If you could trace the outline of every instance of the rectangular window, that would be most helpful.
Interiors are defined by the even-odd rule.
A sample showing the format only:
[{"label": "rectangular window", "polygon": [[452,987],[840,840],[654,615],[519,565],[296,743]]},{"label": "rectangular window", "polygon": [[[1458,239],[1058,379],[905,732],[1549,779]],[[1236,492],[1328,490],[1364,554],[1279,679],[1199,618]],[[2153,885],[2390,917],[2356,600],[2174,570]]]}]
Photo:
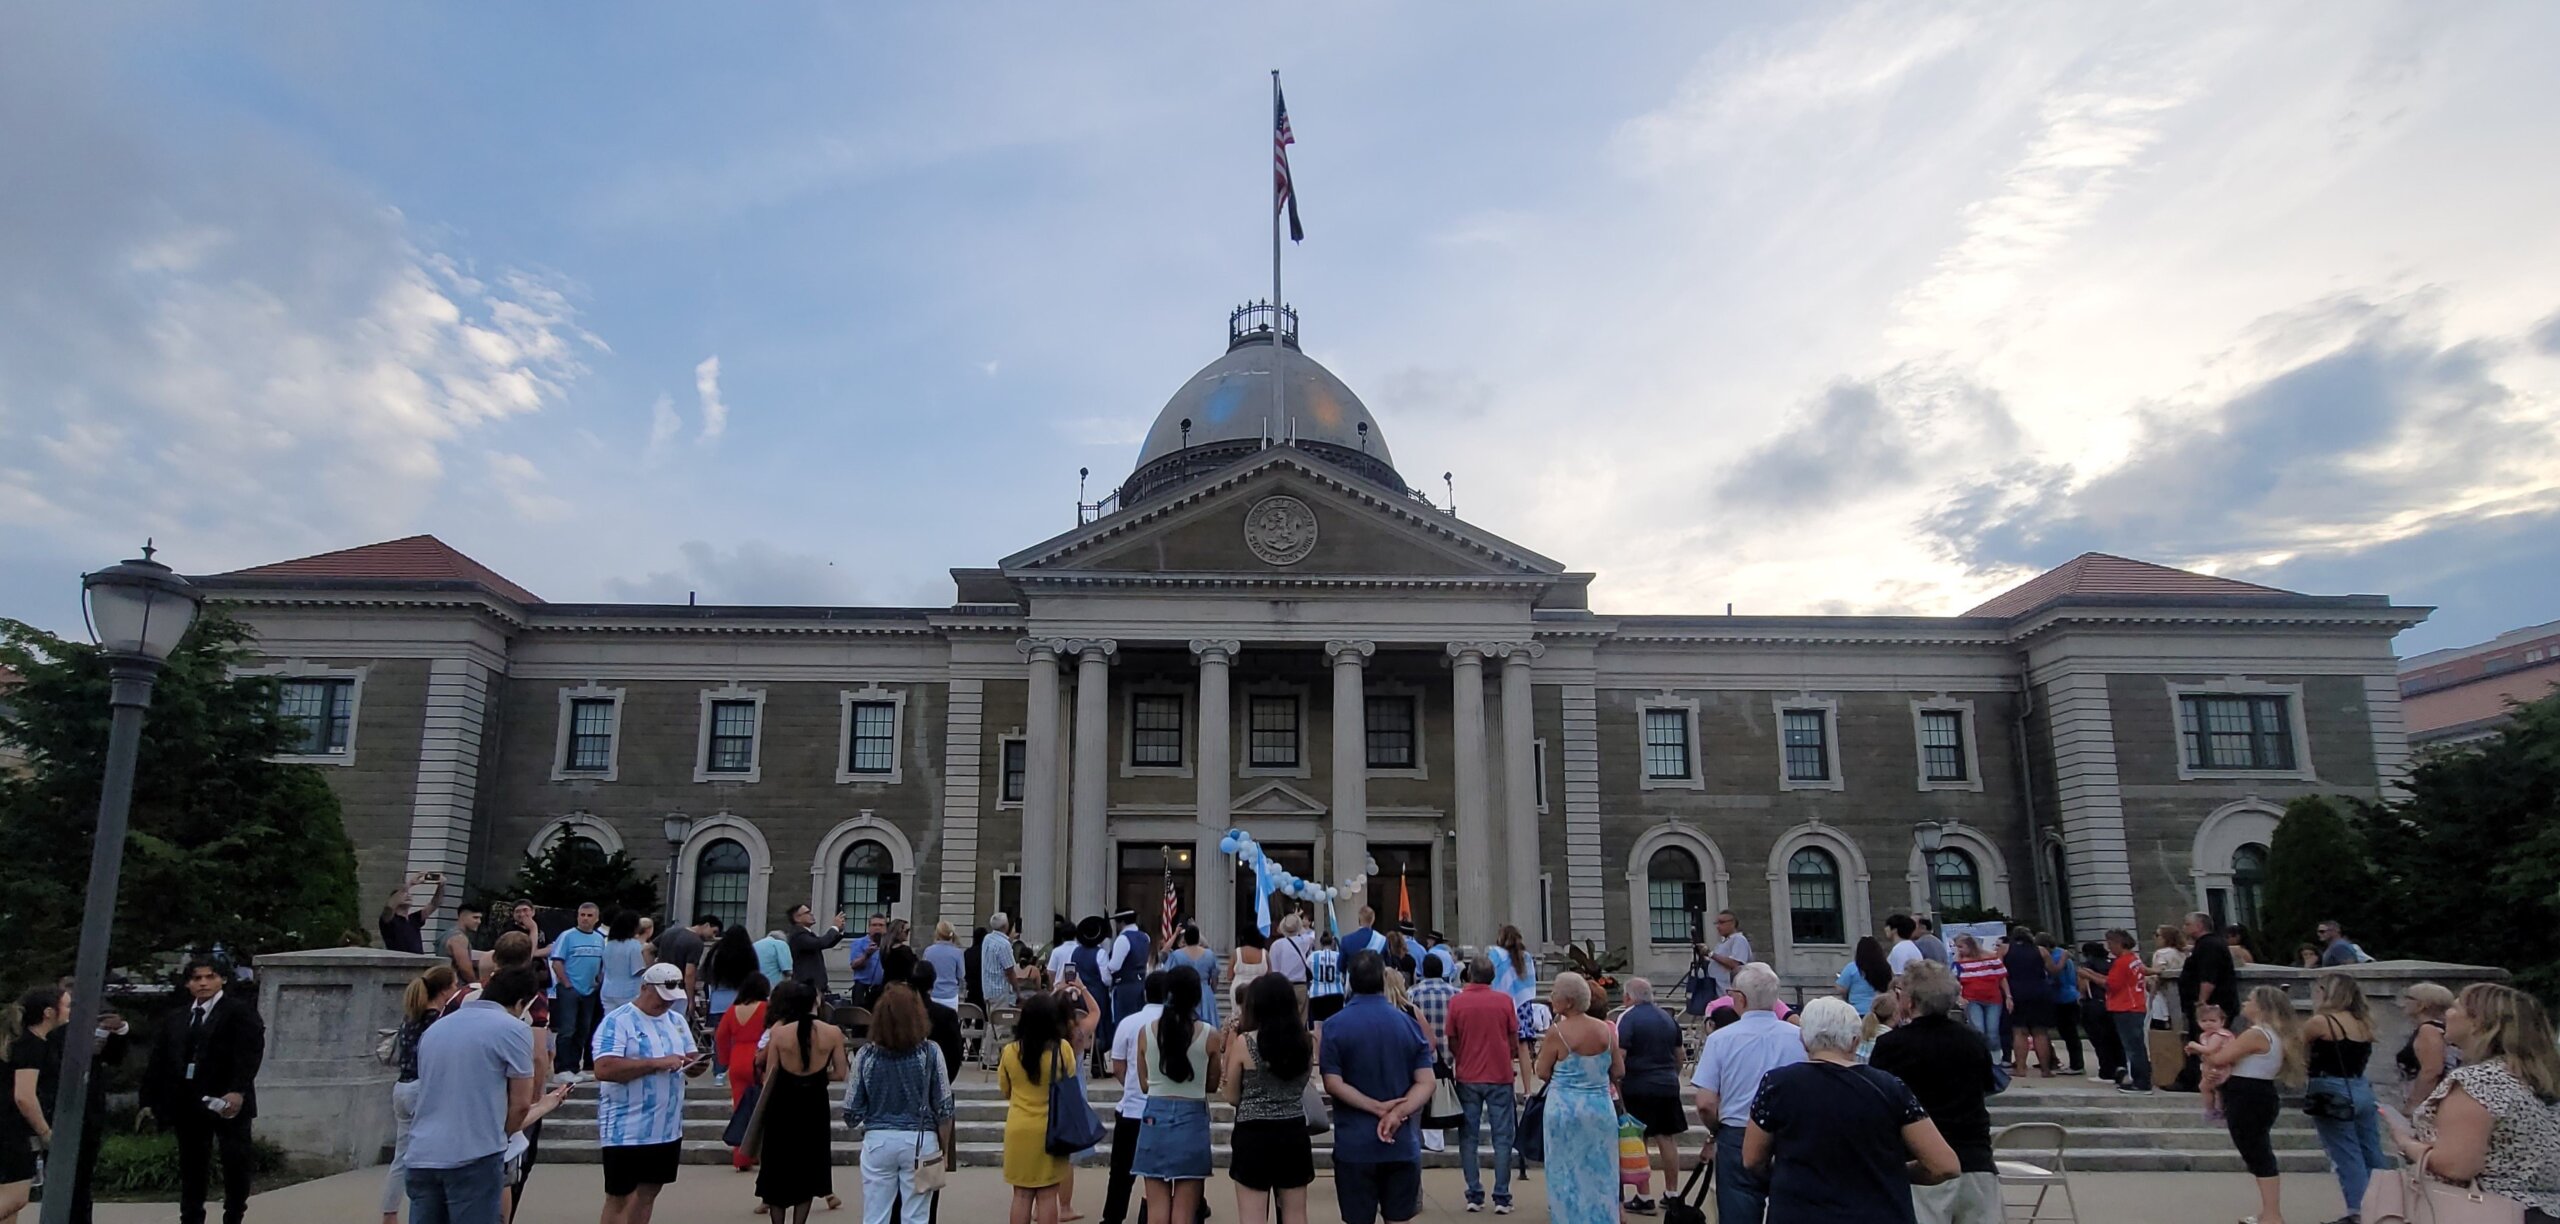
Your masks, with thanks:
[{"label": "rectangular window", "polygon": [[2180,720],[2186,765],[2195,769],[2284,771],[2296,768],[2287,697],[2279,694],[2226,695],[2200,694],[2180,696]]},{"label": "rectangular window", "polygon": [[563,771],[603,773],[611,768],[614,724],[616,702],[609,699],[576,699],[570,702],[570,728]]},{"label": "rectangular window", "polygon": [[1183,698],[1178,694],[1138,694],[1133,697],[1131,747],[1131,764],[1135,766],[1180,767],[1183,763]]},{"label": "rectangular window", "polygon": [[1000,803],[1020,803],[1024,801],[1027,766],[1027,744],[1023,739],[1003,740],[1001,750]]},{"label": "rectangular window", "polygon": [[1961,712],[1929,710],[1920,714],[1925,777],[1931,782],[1963,782],[1968,780],[1963,738],[1963,716]]},{"label": "rectangular window", "polygon": [[1291,695],[1254,695],[1248,699],[1249,731],[1248,735],[1249,765],[1254,768],[1296,768],[1300,763],[1300,707],[1298,699]]},{"label": "rectangular window", "polygon": [[1831,775],[1827,736],[1827,712],[1820,709],[1785,710],[1783,730],[1786,778],[1792,781],[1827,781]]},{"label": "rectangular window", "polygon": [[1409,696],[1370,696],[1365,699],[1366,766],[1371,769],[1412,769],[1416,763],[1416,699]]},{"label": "rectangular window", "polygon": [[892,702],[856,702],[851,707],[853,721],[848,771],[857,774],[888,774],[894,772],[896,761],[896,704]]},{"label": "rectangular window", "polygon": [[288,739],[283,751],[290,755],[313,756],[340,755],[348,751],[355,681],[350,678],[302,678],[284,680],[279,687],[278,714],[288,725]]},{"label": "rectangular window", "polygon": [[716,701],[711,704],[712,726],[705,769],[711,773],[748,773],[753,771],[756,737],[757,703],[752,701]]},{"label": "rectangular window", "polygon": [[1543,738],[1533,740],[1533,758],[1535,805],[1538,811],[1543,813],[1549,810],[1547,741]]},{"label": "rectangular window", "polygon": [[1655,780],[1687,780],[1690,776],[1688,711],[1682,709],[1646,709],[1644,713],[1644,756],[1646,777]]}]

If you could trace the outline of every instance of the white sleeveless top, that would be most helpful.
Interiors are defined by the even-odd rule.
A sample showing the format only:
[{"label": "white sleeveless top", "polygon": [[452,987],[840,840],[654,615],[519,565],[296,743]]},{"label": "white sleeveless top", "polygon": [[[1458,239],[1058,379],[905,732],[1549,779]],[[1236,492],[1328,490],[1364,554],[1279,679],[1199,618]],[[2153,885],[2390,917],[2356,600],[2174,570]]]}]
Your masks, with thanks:
[{"label": "white sleeveless top", "polygon": [[2267,1051],[2244,1056],[2229,1068],[2233,1077],[2272,1081],[2277,1077],[2282,1067],[2284,1054],[2281,1038],[2269,1025],[2256,1025],[2252,1030],[2263,1035],[2268,1044]]}]

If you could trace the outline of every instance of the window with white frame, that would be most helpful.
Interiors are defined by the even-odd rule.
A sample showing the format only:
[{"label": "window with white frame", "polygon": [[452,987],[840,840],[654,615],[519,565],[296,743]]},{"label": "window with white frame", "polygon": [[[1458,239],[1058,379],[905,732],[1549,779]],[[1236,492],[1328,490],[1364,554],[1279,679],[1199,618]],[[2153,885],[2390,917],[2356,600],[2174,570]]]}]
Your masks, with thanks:
[{"label": "window with white frame", "polygon": [[1927,709],[1920,712],[1920,732],[1924,778],[1931,782],[1964,782],[1969,780],[1963,712],[1958,710]]},{"label": "window with white frame", "polygon": [[897,708],[894,703],[883,701],[856,701],[851,706],[852,729],[847,772],[859,775],[884,775],[892,772],[896,764],[896,734]]},{"label": "window with white frame", "polygon": [[1366,762],[1369,769],[1412,769],[1417,767],[1418,698],[1410,694],[1367,695],[1364,700],[1364,728],[1366,744]]},{"label": "window with white frame", "polygon": [[2279,693],[2228,694],[2220,693],[2187,693],[2179,696],[2179,718],[2185,765],[2192,770],[2287,771],[2297,769],[2290,695]]},{"label": "window with white frame", "polygon": [[601,774],[612,768],[617,702],[610,698],[576,698],[569,701],[569,727],[561,769],[566,773]]},{"label": "window with white frame", "polygon": [[866,838],[855,842],[844,851],[838,862],[837,908],[847,916],[849,929],[865,924],[873,916],[888,917],[900,891],[894,859],[887,847],[879,841]]},{"label": "window with white frame", "polygon": [[1786,875],[1792,939],[1795,944],[1838,944],[1846,942],[1840,867],[1837,860],[1828,850],[1808,845],[1795,851],[1788,860]]},{"label": "window with white frame", "polygon": [[751,858],[746,848],[737,841],[725,837],[707,843],[697,855],[693,880],[695,902],[693,913],[716,915],[725,927],[742,925],[746,922],[751,871]]},{"label": "window with white frame", "polygon": [[1970,853],[1950,846],[1937,850],[1931,870],[1932,911],[1941,915],[1954,911],[1973,911],[1984,905],[1980,870]]},{"label": "window with white frame", "polygon": [[1782,712],[1783,728],[1784,776],[1791,782],[1822,782],[1832,779],[1832,763],[1827,711],[1819,708],[1790,708]]},{"label": "window with white frame", "polygon": [[276,712],[288,728],[288,739],[281,753],[291,756],[326,757],[344,756],[351,746],[356,679],[349,676],[288,676],[279,681]]},{"label": "window with white frame", "polygon": [[1645,777],[1652,781],[1687,780],[1692,776],[1692,764],[1689,754],[1689,715],[1685,709],[1649,708],[1643,711]]},{"label": "window with white frame", "polygon": [[1184,699],[1181,693],[1141,693],[1131,696],[1130,765],[1137,767],[1180,768],[1184,763]]},{"label": "window with white frame", "polygon": [[1656,943],[1683,943],[1693,936],[1691,917],[1704,909],[1706,895],[1700,862],[1688,849],[1677,845],[1664,845],[1654,850],[1648,862],[1646,875],[1649,941]]},{"label": "window with white frame", "polygon": [[1021,736],[1001,738],[999,754],[999,804],[1017,806],[1023,803],[1026,787],[1027,765],[1027,741]]},{"label": "window with white frame", "polygon": [[1250,694],[1247,699],[1248,767],[1255,769],[1296,769],[1302,762],[1301,706],[1298,695],[1290,694]]},{"label": "window with white frame", "polygon": [[746,774],[754,771],[756,755],[759,703],[751,700],[717,700],[710,703],[710,728],[703,771],[714,774]]}]

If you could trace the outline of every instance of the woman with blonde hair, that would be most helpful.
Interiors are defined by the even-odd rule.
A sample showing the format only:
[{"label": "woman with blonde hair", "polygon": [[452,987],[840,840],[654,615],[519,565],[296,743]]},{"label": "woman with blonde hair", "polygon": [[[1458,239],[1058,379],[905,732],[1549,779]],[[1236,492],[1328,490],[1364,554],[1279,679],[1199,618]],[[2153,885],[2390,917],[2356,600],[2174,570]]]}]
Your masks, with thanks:
[{"label": "woman with blonde hair", "polygon": [[1547,1084],[1543,1124],[1550,1219],[1561,1224],[1597,1224],[1619,1220],[1618,1110],[1610,1097],[1624,1076],[1624,1057],[1612,1027],[1589,1014],[1593,996],[1587,981],[1579,973],[1558,974],[1550,991],[1555,1020],[1540,1040],[1534,1079]]},{"label": "woman with blonde hair", "polygon": [[2433,982],[2419,982],[2403,990],[2401,997],[2402,1012],[2413,1022],[2411,1038],[2396,1056],[2396,1064],[2405,1086],[2403,1110],[2413,1114],[2442,1081],[2446,1073],[2459,1063],[2460,1053],[2447,1039],[2447,1015],[2456,1001],[2450,989]]},{"label": "woman with blonde hair", "polygon": [[438,1019],[459,989],[458,975],[450,964],[439,964],[424,971],[406,987],[402,1001],[403,1023],[394,1036],[397,1077],[393,1091],[394,1140],[393,1157],[387,1172],[379,1205],[384,1224],[398,1224],[402,1205],[407,1202],[406,1175],[409,1142],[419,1097],[418,1044],[428,1026]]},{"label": "woman with blonde hair", "polygon": [[2208,1051],[2200,1042],[2188,1042],[2185,1052],[2198,1057],[2207,1069],[2227,1069],[2231,1077],[2220,1086],[2226,1127],[2248,1171],[2256,1181],[2262,1207],[2252,1219],[2256,1224],[2283,1224],[2278,1167],[2270,1136],[2281,1109],[2277,1084],[2298,1085],[2304,1083],[2307,1060],[2301,1022],[2288,995],[2281,987],[2263,984],[2247,992],[2238,1011],[2246,1026],[2238,1037]]},{"label": "woman with blonde hair", "polygon": [[962,998],[964,985],[969,979],[967,955],[959,943],[955,928],[947,920],[936,923],[934,942],[924,949],[920,959],[934,967],[936,977],[929,996],[932,1002],[956,1009]]},{"label": "woman with blonde hair", "polygon": [[2483,982],[2466,987],[2446,1015],[2447,1034],[2462,1053],[2462,1065],[2450,1071],[2420,1107],[2411,1126],[2391,1117],[2395,1140],[2405,1159],[2430,1179],[2470,1184],[2520,1203],[2527,1224],[2560,1219],[2560,1052],[2549,1015],[2533,997],[2506,985]]},{"label": "woman with blonde hair", "polygon": [[2305,1106],[2338,1179],[2344,1201],[2352,1208],[2362,1201],[2370,1176],[2390,1166],[2381,1144],[2376,1102],[2367,1071],[2375,1036],[2368,1001],[2356,978],[2339,972],[2317,976],[2313,988],[2313,1015],[2304,1025],[2307,1053],[2307,1098]]}]

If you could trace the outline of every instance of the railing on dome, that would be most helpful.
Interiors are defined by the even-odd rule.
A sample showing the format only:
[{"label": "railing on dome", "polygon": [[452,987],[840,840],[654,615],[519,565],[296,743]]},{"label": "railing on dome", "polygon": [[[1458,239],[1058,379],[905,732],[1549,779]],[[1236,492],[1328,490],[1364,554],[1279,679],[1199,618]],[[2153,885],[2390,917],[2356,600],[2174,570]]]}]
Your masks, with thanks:
[{"label": "railing on dome", "polygon": [[1281,305],[1276,307],[1268,300],[1249,302],[1231,311],[1229,327],[1229,350],[1247,343],[1267,343],[1271,341],[1276,317],[1280,342],[1292,348],[1299,348],[1299,318],[1294,309]]}]

